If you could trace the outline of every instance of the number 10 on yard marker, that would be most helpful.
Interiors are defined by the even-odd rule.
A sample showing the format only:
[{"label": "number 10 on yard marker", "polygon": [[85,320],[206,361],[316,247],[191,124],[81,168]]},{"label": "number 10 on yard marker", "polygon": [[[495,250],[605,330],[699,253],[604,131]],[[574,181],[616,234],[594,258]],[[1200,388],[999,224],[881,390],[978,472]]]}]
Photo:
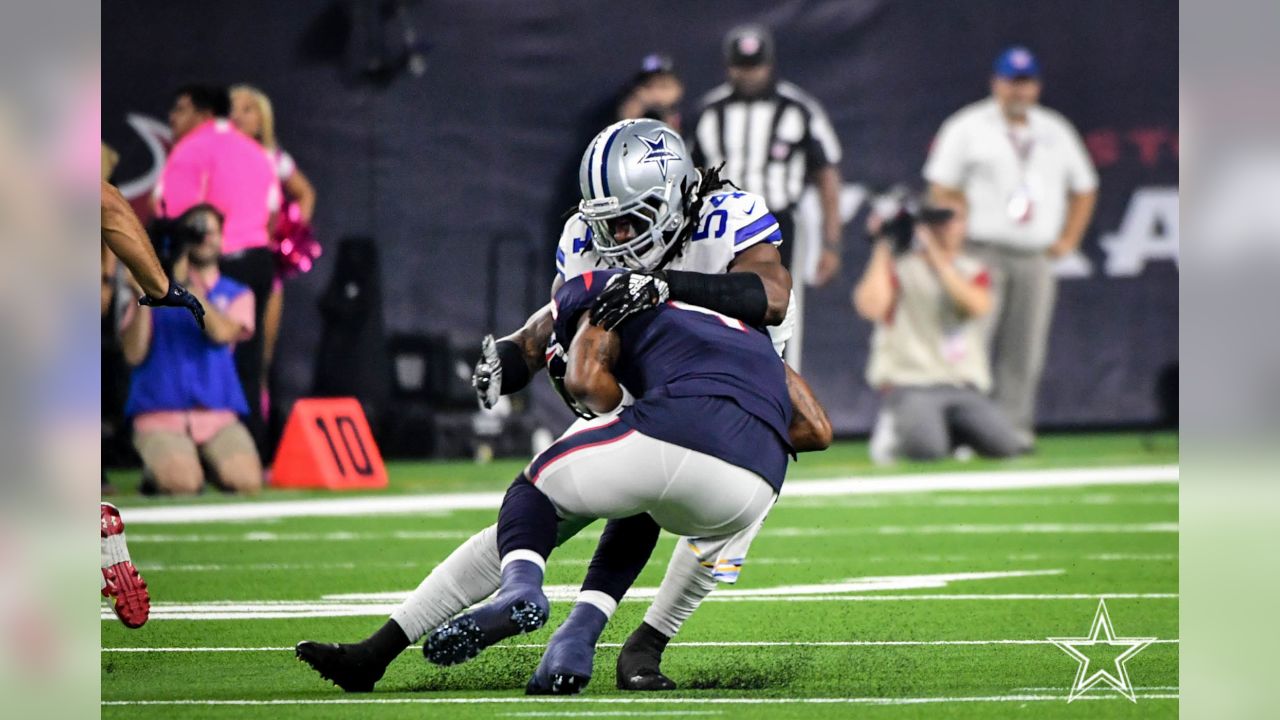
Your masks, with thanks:
[{"label": "number 10 on yard marker", "polygon": [[384,488],[388,485],[387,475],[380,452],[371,434],[367,420],[358,400],[349,398],[311,398],[297,401],[291,411],[273,466],[271,485],[275,487],[300,488],[358,489]]}]

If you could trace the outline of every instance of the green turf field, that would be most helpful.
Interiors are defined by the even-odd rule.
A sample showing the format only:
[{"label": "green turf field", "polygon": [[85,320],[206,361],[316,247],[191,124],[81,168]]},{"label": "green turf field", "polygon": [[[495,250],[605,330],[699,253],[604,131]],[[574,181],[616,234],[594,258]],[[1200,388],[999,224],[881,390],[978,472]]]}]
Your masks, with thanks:
[{"label": "green turf field", "polygon": [[[592,684],[577,699],[526,699],[521,692],[546,640],[570,605],[556,599],[548,627],[491,648],[470,664],[442,670],[426,663],[416,645],[394,663],[374,694],[346,695],[294,660],[291,648],[298,640],[351,641],[375,629],[406,592],[463,539],[494,520],[494,510],[458,510],[372,516],[290,517],[208,523],[133,523],[140,509],[236,501],[211,494],[187,501],[116,497],[128,525],[129,548],[152,589],[154,618],[141,630],[127,631],[107,613],[102,623],[102,716],[119,718],[672,717],[778,718],[783,717],[1114,717],[1176,715],[1178,691],[1178,485],[1173,479],[1139,479],[1178,462],[1176,435],[1118,435],[1044,437],[1038,455],[1005,463],[971,462],[872,470],[859,443],[842,443],[825,454],[802,456],[764,530],[752,547],[739,584],[717,590],[672,642],[663,669],[682,686],[676,693],[638,696],[613,689],[613,667],[618,645],[640,620],[676,541],[665,535],[630,599],[622,604],[602,639]],[[1069,705],[1066,700],[1079,664],[1047,638],[1086,636],[1103,595],[1117,636],[1158,639],[1126,662],[1136,704],[1101,683]],[[499,462],[483,467],[458,463],[391,464],[392,493],[499,491],[519,468],[520,462]],[[987,474],[1040,486],[818,495],[805,491],[804,479],[866,477],[905,483],[920,481],[926,471]],[[582,579],[599,525],[563,545],[551,559],[546,583],[569,592]],[[1061,468],[1091,468],[1090,484],[1080,485],[1069,472],[1058,487],[1040,481]],[[270,493],[256,501],[334,499],[333,493]],[[1108,665],[1119,649],[1103,645],[1087,650],[1094,663]],[[135,482],[132,473],[118,473],[111,480],[126,491]]]}]

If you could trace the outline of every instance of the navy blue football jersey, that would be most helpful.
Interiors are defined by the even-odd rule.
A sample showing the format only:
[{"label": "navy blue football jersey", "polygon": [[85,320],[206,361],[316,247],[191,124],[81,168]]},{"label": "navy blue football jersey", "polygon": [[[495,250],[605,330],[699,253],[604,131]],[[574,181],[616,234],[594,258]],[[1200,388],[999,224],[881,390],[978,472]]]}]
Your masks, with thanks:
[{"label": "navy blue football jersey", "polygon": [[[622,412],[619,419],[646,435],[716,457],[759,474],[779,491],[791,449],[788,430],[792,409],[786,386],[785,368],[766,332],[705,308],[671,301],[649,311],[634,315],[618,328],[622,350],[613,370],[615,376],[636,398],[636,403]],[[554,331],[562,346],[568,349],[583,313],[587,313],[609,280],[623,271],[613,269],[588,272],[568,280],[557,292],[553,303]]]}]

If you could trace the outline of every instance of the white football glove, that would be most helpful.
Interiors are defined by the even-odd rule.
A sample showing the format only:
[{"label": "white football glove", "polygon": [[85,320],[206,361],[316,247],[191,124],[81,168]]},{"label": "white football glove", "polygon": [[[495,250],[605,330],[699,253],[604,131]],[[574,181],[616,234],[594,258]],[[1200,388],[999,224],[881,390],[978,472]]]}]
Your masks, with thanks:
[{"label": "white football glove", "polygon": [[481,355],[474,368],[472,379],[472,385],[477,394],[478,401],[483,408],[492,409],[498,402],[501,396],[502,376],[502,366],[496,348],[496,343],[493,335],[489,334],[482,340]]}]

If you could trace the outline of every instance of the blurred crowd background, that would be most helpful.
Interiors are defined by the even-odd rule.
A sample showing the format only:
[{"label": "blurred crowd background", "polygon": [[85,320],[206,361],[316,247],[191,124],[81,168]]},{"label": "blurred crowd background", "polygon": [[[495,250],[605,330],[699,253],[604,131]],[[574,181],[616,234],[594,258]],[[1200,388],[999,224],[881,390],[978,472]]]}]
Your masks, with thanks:
[{"label": "blurred crowd background", "polygon": [[[560,224],[576,198],[576,169],[587,140],[617,117],[651,115],[678,127],[693,143],[704,108],[734,66],[768,64],[774,78],[794,83],[825,121],[814,142],[804,198],[784,194],[770,207],[793,221],[791,268],[799,290],[803,331],[788,355],[809,380],[841,436],[870,434],[884,395],[866,379],[873,325],[851,307],[851,292],[874,255],[865,225],[869,199],[893,185],[925,191],[925,161],[944,121],[968,105],[989,98],[1003,51],[1017,45],[1033,52],[1041,102],[1073,126],[1096,174],[1097,204],[1077,251],[1048,258],[1057,284],[1040,381],[1025,430],[1147,427],[1177,424],[1178,332],[1178,18],[1175,6],[1154,0],[1125,3],[896,3],[879,0],[714,3],[466,2],[364,0],[196,5],[131,0],[114,3],[102,19],[102,131],[105,170],[145,220],[156,214],[178,114],[190,111],[191,83],[237,88],[227,118],[267,152],[278,199],[268,235],[227,248],[223,270],[254,290],[253,344],[235,350],[249,410],[246,420],[266,464],[293,401],[312,395],[357,395],[387,456],[464,455],[475,451],[477,436],[499,452],[525,453],[535,428],[563,429],[570,415],[543,381],[516,397],[504,418],[477,418],[468,379],[482,334],[507,334],[548,297]],[[136,463],[124,410],[130,383],[119,336],[125,286],[104,290],[104,463]],[[759,44],[728,46],[726,33],[746,22],[766,29]],[[708,154],[713,128],[696,145]]]}]

